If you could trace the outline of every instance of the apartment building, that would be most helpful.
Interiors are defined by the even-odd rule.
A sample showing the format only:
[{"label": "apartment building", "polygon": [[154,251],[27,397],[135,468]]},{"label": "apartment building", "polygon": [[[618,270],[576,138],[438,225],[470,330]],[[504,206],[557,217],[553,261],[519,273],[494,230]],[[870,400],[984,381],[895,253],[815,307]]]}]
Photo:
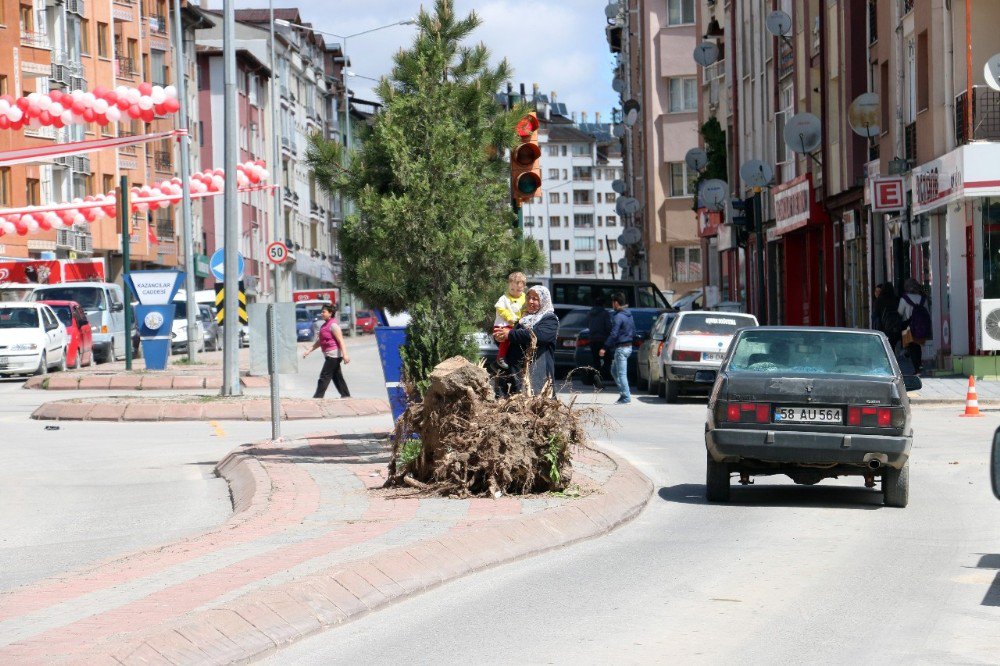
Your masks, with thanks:
[{"label": "apartment building", "polygon": [[687,151],[698,146],[698,90],[696,66],[691,56],[696,44],[696,0],[625,0],[617,4],[618,12],[609,11],[607,32],[610,49],[616,59],[614,89],[620,94],[621,106],[616,122],[623,146],[623,158],[627,195],[639,199],[641,210],[625,220],[642,231],[642,243],[628,248],[629,274],[634,277],[648,277],[662,289],[679,295],[702,285],[702,247],[698,235],[697,218],[693,209],[693,181],[696,174],[690,172],[683,160]]},{"label": "apartment building", "polygon": [[522,206],[524,235],[535,240],[548,260],[544,276],[622,278],[624,249],[619,240],[622,230],[619,213],[616,209],[618,195],[612,188],[612,183],[623,177],[620,144],[611,134],[611,125],[601,122],[600,113],[588,124],[586,114],[582,114],[579,123],[575,113],[567,115],[566,104],[554,102],[555,96],[547,97],[536,92],[532,98],[540,120],[539,143],[541,150],[542,194]]}]

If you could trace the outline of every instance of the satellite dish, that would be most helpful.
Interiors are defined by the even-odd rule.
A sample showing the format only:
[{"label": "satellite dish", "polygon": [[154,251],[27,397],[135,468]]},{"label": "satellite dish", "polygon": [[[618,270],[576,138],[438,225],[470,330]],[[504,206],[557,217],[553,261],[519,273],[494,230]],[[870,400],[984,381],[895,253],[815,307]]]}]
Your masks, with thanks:
[{"label": "satellite dish", "polygon": [[625,133],[625,124],[617,124],[612,128],[612,132],[613,136],[617,138],[621,138]]},{"label": "satellite dish", "polygon": [[688,168],[694,171],[700,171],[706,167],[708,162],[708,157],[707,153],[704,149],[696,147],[689,150],[685,156],[685,162]]},{"label": "satellite dish", "polygon": [[625,196],[617,199],[615,207],[616,212],[618,216],[623,217],[626,215],[624,208],[624,204]]},{"label": "satellite dish", "polygon": [[625,102],[623,106],[624,118],[624,124],[628,126],[634,125],[638,118],[640,105],[636,100],[630,99]]},{"label": "satellite dish", "polygon": [[769,14],[765,21],[766,28],[768,32],[775,36],[780,37],[786,36],[789,32],[792,24],[791,17],[785,12],[781,10],[775,10]]},{"label": "satellite dish", "polygon": [[709,41],[704,41],[694,49],[693,56],[696,63],[703,67],[707,67],[713,64],[718,60],[719,54],[719,50],[717,44]]},{"label": "satellite dish", "polygon": [[623,79],[616,77],[612,80],[612,87],[615,92],[622,93],[625,88],[625,83]]},{"label": "satellite dish", "polygon": [[729,187],[726,181],[718,179],[710,179],[703,182],[699,188],[698,197],[700,205],[714,211],[718,211],[723,209],[729,196]]},{"label": "satellite dish", "polygon": [[623,195],[626,193],[627,189],[625,181],[619,179],[613,181],[611,185],[612,190],[618,194]]},{"label": "satellite dish", "polygon": [[984,75],[987,85],[992,89],[996,91],[1000,91],[1000,54],[995,54],[988,60],[984,66]]},{"label": "satellite dish", "polygon": [[801,154],[812,154],[821,144],[821,124],[819,118],[809,112],[803,112],[793,116],[786,122],[784,130],[784,142],[792,151]]},{"label": "satellite dish", "polygon": [[627,259],[623,257],[618,260],[618,266],[623,269],[628,267],[628,263]]},{"label": "satellite dish", "polygon": [[853,131],[860,136],[867,138],[873,138],[878,136],[880,132],[880,99],[878,94],[869,92],[859,95],[851,104],[848,111],[848,119]]},{"label": "satellite dish", "polygon": [[620,6],[618,2],[609,2],[605,9],[605,14],[608,19],[614,19],[619,15],[620,11]]},{"label": "satellite dish", "polygon": [[739,171],[741,178],[746,185],[757,188],[766,186],[770,184],[774,177],[774,172],[772,167],[767,163],[760,160],[749,160],[741,166]]},{"label": "satellite dish", "polygon": [[626,196],[619,200],[622,213],[626,215],[633,215],[641,209],[641,203],[635,198]]},{"label": "satellite dish", "polygon": [[633,245],[638,244],[641,240],[641,233],[639,229],[635,227],[627,227],[619,237],[619,243],[622,245]]}]

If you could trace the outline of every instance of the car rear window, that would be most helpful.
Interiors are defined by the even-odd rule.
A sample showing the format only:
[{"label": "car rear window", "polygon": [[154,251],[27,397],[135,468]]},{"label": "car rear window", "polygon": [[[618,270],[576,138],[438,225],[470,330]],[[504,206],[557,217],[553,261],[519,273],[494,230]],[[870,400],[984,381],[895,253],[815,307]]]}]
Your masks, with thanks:
[{"label": "car rear window", "polygon": [[311,322],[313,318],[307,310],[303,309],[296,309],[296,322]]},{"label": "car rear window", "polygon": [[755,325],[754,319],[748,316],[719,313],[700,313],[683,316],[678,324],[677,334],[698,335],[729,336],[734,335],[741,328]]},{"label": "car rear window", "polygon": [[571,310],[559,318],[559,328],[582,328],[587,326],[587,318],[589,311],[587,310]]},{"label": "car rear window", "polygon": [[793,373],[859,375],[868,376],[893,376],[894,372],[881,338],[875,334],[838,331],[763,331],[752,330],[744,332],[738,339],[729,366],[730,371],[756,372],[768,374],[784,374]]},{"label": "car rear window", "polygon": [[652,328],[656,320],[659,315],[659,311],[641,310],[631,310],[634,325],[637,332],[649,332]]},{"label": "car rear window", "polygon": [[26,307],[20,308],[0,308],[0,329],[16,329],[37,328],[39,324],[38,313],[34,308]]},{"label": "car rear window", "polygon": [[61,322],[68,328],[72,326],[72,314],[70,306],[60,306],[54,305],[50,307]]}]

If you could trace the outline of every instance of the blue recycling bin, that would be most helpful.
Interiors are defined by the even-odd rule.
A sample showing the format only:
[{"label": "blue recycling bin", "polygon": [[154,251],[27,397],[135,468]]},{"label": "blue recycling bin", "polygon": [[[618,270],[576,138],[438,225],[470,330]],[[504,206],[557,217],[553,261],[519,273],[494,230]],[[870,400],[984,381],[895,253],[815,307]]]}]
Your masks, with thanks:
[{"label": "blue recycling bin", "polygon": [[402,384],[403,378],[403,365],[400,351],[407,341],[407,326],[377,326],[374,331],[376,339],[391,411],[394,421],[402,415],[407,406],[407,399],[405,389]]}]

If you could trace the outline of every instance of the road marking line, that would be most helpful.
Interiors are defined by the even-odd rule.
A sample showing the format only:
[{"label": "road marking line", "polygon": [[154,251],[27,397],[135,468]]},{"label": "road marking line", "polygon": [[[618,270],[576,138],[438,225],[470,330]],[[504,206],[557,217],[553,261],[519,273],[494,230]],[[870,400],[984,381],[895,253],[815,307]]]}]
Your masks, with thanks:
[{"label": "road marking line", "polygon": [[225,437],[226,435],[225,431],[221,427],[217,421],[210,421],[209,424],[214,430],[214,436],[219,437]]}]

